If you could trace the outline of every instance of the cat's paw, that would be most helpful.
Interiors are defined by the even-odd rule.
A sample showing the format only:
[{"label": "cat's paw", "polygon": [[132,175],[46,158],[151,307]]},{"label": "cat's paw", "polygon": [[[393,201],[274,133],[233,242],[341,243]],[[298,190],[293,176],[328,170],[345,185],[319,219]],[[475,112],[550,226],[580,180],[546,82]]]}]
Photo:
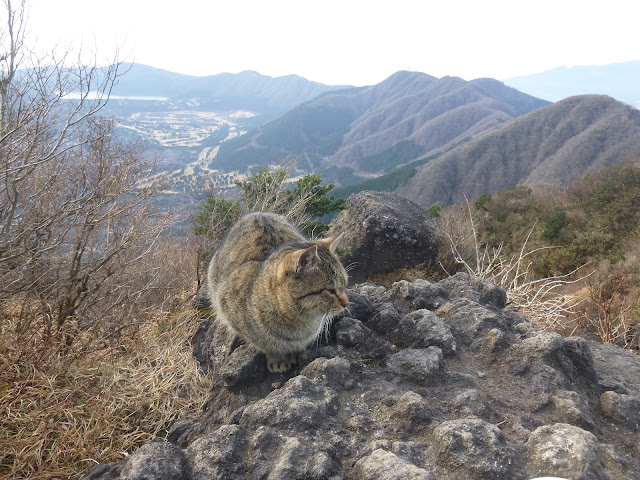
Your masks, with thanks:
[{"label": "cat's paw", "polygon": [[267,369],[272,373],[281,373],[289,371],[293,367],[297,364],[297,354],[288,354],[288,355],[279,357],[275,357],[267,356]]}]

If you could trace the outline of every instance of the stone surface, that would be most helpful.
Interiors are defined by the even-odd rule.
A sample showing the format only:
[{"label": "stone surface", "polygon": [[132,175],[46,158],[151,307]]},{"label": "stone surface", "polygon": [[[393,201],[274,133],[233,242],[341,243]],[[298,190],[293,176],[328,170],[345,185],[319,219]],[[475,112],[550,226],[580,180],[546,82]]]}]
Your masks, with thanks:
[{"label": "stone surface", "polygon": [[613,391],[605,391],[600,398],[601,408],[606,416],[624,424],[635,431],[640,431],[640,400],[633,396],[625,394],[620,394]]},{"label": "stone surface", "polygon": [[446,290],[440,285],[432,283],[421,279],[411,282],[402,280],[393,284],[385,297],[406,312],[423,309],[435,310],[446,303],[449,296]]},{"label": "stone surface", "polygon": [[511,478],[514,467],[514,453],[507,443],[507,438],[496,426],[480,419],[473,418],[446,421],[434,430],[434,438],[436,454],[436,460],[439,466],[458,471],[459,478]]},{"label": "stone surface", "polygon": [[575,426],[559,423],[559,424],[541,426],[532,433],[526,445],[528,449],[532,473],[540,475],[550,475],[561,476],[578,480],[600,480],[605,478],[605,460],[596,436]]},{"label": "stone surface", "polygon": [[558,413],[557,417],[566,423],[578,426],[585,429],[590,430],[595,426],[589,405],[585,397],[578,394],[578,392],[561,390],[555,394],[554,399],[555,408]]},{"label": "stone surface", "polygon": [[437,480],[434,476],[426,470],[418,467],[400,458],[393,453],[378,448],[369,455],[362,458],[355,464],[353,476],[354,480]]},{"label": "stone surface", "polygon": [[537,477],[624,480],[640,477],[639,419],[640,357],[616,347],[598,345],[580,338],[567,338],[535,328],[525,317],[502,306],[499,288],[468,276],[460,275],[435,284],[427,281],[398,282],[389,288],[364,283],[349,289],[351,308],[334,319],[329,333],[300,355],[298,368],[284,374],[271,374],[264,367],[264,356],[241,342],[215,321],[204,321],[193,340],[194,352],[204,374],[211,375],[215,385],[200,417],[176,423],[167,436],[168,442],[146,444],[120,463],[97,466],[86,478],[92,480],[164,478],[250,480],[281,479],[328,480],[406,478],[449,480],[469,479],[528,480]]},{"label": "stone surface", "polygon": [[167,442],[159,441],[153,441],[144,445],[126,459],[119,478],[123,480],[163,480],[167,479],[184,480],[190,479],[188,464],[188,458],[183,450]]},{"label": "stone surface", "polygon": [[387,361],[387,369],[396,376],[405,378],[410,381],[422,384],[440,371],[442,365],[443,355],[441,349],[432,346],[426,349],[418,349],[408,348],[390,356]]},{"label": "stone surface", "polygon": [[445,355],[454,354],[457,348],[455,340],[447,323],[430,310],[420,309],[407,314],[399,321],[399,338],[406,347],[423,347],[436,346],[440,348]]},{"label": "stone surface", "polygon": [[329,416],[337,414],[339,407],[338,395],[332,389],[322,386],[303,376],[299,375],[291,379],[281,388],[275,390],[266,397],[250,405],[243,412],[239,424],[252,426],[267,425],[280,426],[284,428],[315,428],[329,421]]},{"label": "stone surface", "polygon": [[492,305],[499,308],[505,308],[507,301],[507,296],[505,290],[489,281],[478,277],[474,277],[466,273],[460,272],[443,280],[440,284],[453,296],[467,298],[481,305]]},{"label": "stone surface", "polygon": [[349,249],[344,258],[345,265],[353,265],[353,269],[349,272],[350,282],[359,283],[376,274],[385,273],[403,267],[410,267],[420,264],[433,262],[437,253],[439,241],[435,229],[433,217],[417,204],[396,194],[384,192],[363,191],[349,197],[347,209],[341,212],[334,222],[330,234],[342,234],[339,245],[341,249]]}]

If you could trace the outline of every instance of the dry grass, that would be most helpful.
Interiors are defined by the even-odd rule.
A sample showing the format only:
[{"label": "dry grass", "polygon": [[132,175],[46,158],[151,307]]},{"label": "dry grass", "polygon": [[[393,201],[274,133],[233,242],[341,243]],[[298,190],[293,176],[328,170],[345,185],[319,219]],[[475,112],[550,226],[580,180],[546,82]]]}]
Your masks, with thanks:
[{"label": "dry grass", "polygon": [[552,247],[528,249],[528,242],[535,226],[531,229],[518,254],[508,257],[503,254],[501,245],[493,249],[482,245],[478,237],[470,206],[467,201],[467,217],[464,222],[458,217],[458,226],[452,230],[456,232],[461,227],[466,235],[451,233],[452,228],[443,228],[443,233],[448,241],[452,260],[468,273],[489,280],[505,289],[509,306],[528,317],[535,325],[549,330],[562,329],[570,322],[569,318],[577,312],[577,308],[583,300],[577,296],[564,293],[564,287],[583,281],[592,273],[580,275],[581,267],[566,275],[539,278],[535,278],[532,268],[532,261],[538,252]]},{"label": "dry grass", "polygon": [[[197,314],[187,307],[178,314],[164,315],[144,323],[115,349],[72,355],[59,355],[42,365],[21,360],[30,357],[16,347],[14,332],[16,328],[10,316],[0,317],[0,350],[3,354],[0,363],[0,479],[42,479],[78,477],[96,464],[121,460],[124,455],[155,436],[163,436],[175,421],[191,417],[199,412],[211,388],[210,379],[199,375],[189,340],[199,325]],[[87,345],[88,341],[77,343]]]}]

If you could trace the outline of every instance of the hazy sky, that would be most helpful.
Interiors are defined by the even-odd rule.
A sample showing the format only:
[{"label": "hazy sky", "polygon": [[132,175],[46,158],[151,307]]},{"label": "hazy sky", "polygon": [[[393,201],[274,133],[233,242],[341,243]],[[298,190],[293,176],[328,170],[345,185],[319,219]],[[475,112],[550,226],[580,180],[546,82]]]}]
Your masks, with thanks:
[{"label": "hazy sky", "polygon": [[378,83],[398,70],[421,71],[435,76],[456,75],[468,80],[480,77],[505,78],[538,72],[561,66],[606,64],[640,59],[640,0],[542,0],[532,1],[504,0],[387,0],[224,0],[30,0],[29,30],[38,40],[38,46],[46,50],[54,43],[82,43],[85,50],[97,49],[98,58],[103,65],[118,45],[125,59],[181,73],[199,75],[255,70],[265,75],[278,76],[294,73],[309,79],[329,84],[365,85]]}]

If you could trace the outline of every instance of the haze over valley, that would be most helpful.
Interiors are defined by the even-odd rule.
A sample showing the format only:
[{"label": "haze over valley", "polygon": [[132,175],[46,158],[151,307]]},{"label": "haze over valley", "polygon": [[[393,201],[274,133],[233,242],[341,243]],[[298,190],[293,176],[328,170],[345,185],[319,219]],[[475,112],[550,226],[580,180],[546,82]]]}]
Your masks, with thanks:
[{"label": "haze over valley", "polygon": [[[598,84],[590,74],[582,85],[574,75],[571,82],[556,80],[557,92],[614,91],[616,73],[621,75],[618,91],[625,98],[587,97],[553,104],[492,79],[463,80],[457,77],[438,78],[419,72],[399,71],[381,83],[367,87],[329,86],[294,76],[271,78],[252,71],[203,77],[182,75],[142,65],[127,65],[104,112],[117,118],[122,136],[146,140],[149,155],[159,157],[159,178],[167,184],[165,206],[183,203],[193,193],[213,188],[228,189],[258,168],[296,167],[293,175],[320,172],[325,180],[345,188],[336,190],[340,195],[366,188],[395,190],[429,207],[430,203],[446,204],[483,193],[493,193],[520,183],[550,182],[565,184],[583,174],[605,165],[638,157],[637,111],[622,104],[632,102],[634,92],[627,87],[640,62],[597,68],[604,83]],[[498,141],[509,147],[500,149],[504,169],[522,172],[518,175],[487,175],[497,169],[495,150],[486,149]],[[531,75],[528,86],[550,74]],[[458,161],[466,166],[456,174]],[[554,161],[564,164],[563,168],[552,167]]]}]

